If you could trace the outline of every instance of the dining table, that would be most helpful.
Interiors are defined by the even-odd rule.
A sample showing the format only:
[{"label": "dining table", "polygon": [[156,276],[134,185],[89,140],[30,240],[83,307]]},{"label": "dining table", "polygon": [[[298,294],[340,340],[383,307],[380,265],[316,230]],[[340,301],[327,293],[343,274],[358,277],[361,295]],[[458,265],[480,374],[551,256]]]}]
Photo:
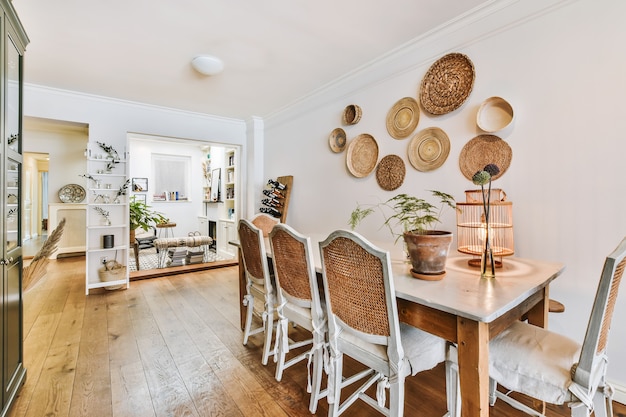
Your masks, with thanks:
[{"label": "dining table", "polygon": [[[439,336],[457,346],[461,402],[461,416],[466,417],[485,417],[489,415],[489,341],[523,316],[532,324],[547,328],[550,283],[564,271],[563,263],[517,257],[502,258],[502,267],[497,269],[495,278],[481,278],[480,269],[469,265],[470,256],[452,256],[447,259],[445,275],[439,280],[423,280],[415,278],[410,274],[411,264],[405,259],[391,259],[399,319],[403,322]],[[313,259],[317,273],[322,273],[319,243],[327,237],[311,233]],[[241,302],[246,291],[245,273],[239,252],[239,285]],[[264,239],[268,258],[272,256],[269,240]],[[246,311],[241,303],[241,324],[243,329]],[[230,241],[234,245],[239,248],[239,241]]]}]

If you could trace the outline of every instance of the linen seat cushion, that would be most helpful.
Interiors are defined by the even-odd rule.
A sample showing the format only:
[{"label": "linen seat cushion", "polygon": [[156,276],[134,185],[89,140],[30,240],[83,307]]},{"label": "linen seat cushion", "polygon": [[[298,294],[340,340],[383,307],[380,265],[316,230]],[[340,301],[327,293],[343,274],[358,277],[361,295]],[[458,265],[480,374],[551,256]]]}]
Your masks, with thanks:
[{"label": "linen seat cushion", "polygon": [[[445,360],[446,350],[446,344],[445,340],[441,338],[404,323],[400,323],[400,336],[405,355],[403,359],[409,366],[403,366],[402,372],[402,376],[415,375],[419,372],[433,368]],[[387,346],[368,342],[344,330],[338,337],[338,342],[341,346],[341,350],[357,358],[369,357],[371,361],[376,361],[378,364],[378,369],[384,368],[388,368],[389,361],[387,353]]]},{"label": "linen seat cushion", "polygon": [[546,402],[559,405],[573,400],[573,396],[568,390],[572,382],[571,371],[572,367],[579,359],[581,348],[580,344],[564,336],[533,325],[521,322],[516,322],[491,341],[489,346],[490,366],[490,377],[508,389],[516,391]]},{"label": "linen seat cushion", "polygon": [[283,311],[286,316],[290,318],[289,320],[310,331],[313,331],[311,309],[299,306],[295,304],[288,302],[283,307]]},{"label": "linen seat cushion", "polygon": [[[264,309],[265,311],[265,306],[263,301],[265,298],[265,294],[266,290],[264,285],[261,285],[254,283],[250,286],[250,294],[259,301],[254,303],[254,309],[258,314],[262,316]],[[274,309],[273,317],[277,320],[278,316],[276,309]],[[272,288],[272,299],[275,300],[275,288]]]},{"label": "linen seat cushion", "polygon": [[400,323],[401,339],[405,354],[405,356],[408,360],[411,367],[411,375],[414,376],[419,372],[432,369],[442,362],[446,359],[446,341],[439,337],[404,323]]}]

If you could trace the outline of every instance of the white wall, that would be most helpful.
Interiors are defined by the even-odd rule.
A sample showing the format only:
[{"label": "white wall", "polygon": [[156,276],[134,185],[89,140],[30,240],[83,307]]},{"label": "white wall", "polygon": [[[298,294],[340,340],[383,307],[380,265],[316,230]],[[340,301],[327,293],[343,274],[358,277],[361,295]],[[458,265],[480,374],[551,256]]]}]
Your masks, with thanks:
[{"label": "white wall", "polygon": [[[167,142],[165,137],[163,141],[134,139],[132,135],[129,141],[130,161],[130,178],[148,178],[148,190],[145,194],[147,198],[147,204],[156,211],[161,213],[177,226],[173,229],[174,236],[186,236],[190,232],[199,231],[199,225],[197,216],[203,214],[203,190],[202,159],[203,153],[200,148],[200,144]],[[190,181],[189,185],[190,193],[187,201],[152,201],[152,196],[156,190],[152,162],[152,154],[167,155],[178,157],[188,157],[190,162]],[[178,173],[170,173],[174,176]],[[135,193],[130,192],[131,196]]]},{"label": "white wall", "polygon": [[84,153],[87,146],[88,136],[87,127],[74,124],[51,123],[50,121],[26,117],[24,123],[23,144],[25,152],[48,153],[49,157],[48,199],[49,203],[61,203],[57,192],[66,184],[77,184],[85,186],[85,179],[79,176],[86,173],[86,163]]},{"label": "white wall", "polygon": [[[294,175],[288,222],[305,233],[347,227],[347,220],[356,203],[384,200],[401,191],[426,196],[423,190],[436,189],[451,193],[459,200],[464,199],[464,190],[476,187],[459,172],[458,156],[465,143],[482,132],[475,125],[476,112],[482,101],[491,96],[502,96],[515,106],[516,121],[501,136],[514,149],[511,167],[493,186],[505,189],[514,206],[516,256],[561,261],[567,269],[551,286],[551,296],[566,305],[566,313],[550,315],[550,328],[582,342],[604,257],[626,236],[625,206],[626,144],[621,129],[626,91],[626,59],[621,43],[626,37],[626,2],[585,0],[560,2],[535,0],[522,2],[499,1],[435,32],[322,90],[266,120],[264,159],[265,176]],[[405,152],[410,139],[393,140],[386,131],[385,117],[394,102],[405,96],[416,97],[420,82],[434,60],[454,50],[468,55],[476,67],[474,90],[462,108],[439,118],[422,113],[417,130],[436,125],[447,131],[452,147],[446,163],[436,171],[422,174],[411,167]],[[345,153],[333,154],[327,144],[330,131],[340,126],[343,107],[353,103],[363,107],[363,117],[357,125],[343,126],[349,139],[361,133],[371,133],[378,141],[381,156],[399,154],[408,166],[404,184],[394,192],[382,191],[373,175],[358,180],[346,170]],[[621,387],[617,399],[626,403],[626,333],[619,330],[626,326],[626,297],[623,293],[616,306],[609,350],[609,378]],[[364,223],[358,230],[375,240],[390,238],[377,220]],[[441,228],[456,230],[454,214],[448,213]]]}]

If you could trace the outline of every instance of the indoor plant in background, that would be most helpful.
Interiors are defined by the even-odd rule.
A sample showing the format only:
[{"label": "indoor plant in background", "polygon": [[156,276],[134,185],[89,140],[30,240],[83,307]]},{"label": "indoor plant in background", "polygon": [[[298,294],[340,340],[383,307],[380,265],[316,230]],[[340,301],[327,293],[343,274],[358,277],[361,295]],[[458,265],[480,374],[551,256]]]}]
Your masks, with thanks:
[{"label": "indoor plant in background", "polygon": [[166,222],[168,221],[162,214],[153,210],[145,203],[132,198],[129,204],[130,241],[131,245],[135,240],[135,232],[137,228],[141,228],[146,232],[153,225]]},{"label": "indoor plant in background", "polygon": [[378,209],[385,219],[384,226],[388,227],[392,235],[396,237],[396,241],[402,236],[406,244],[406,249],[412,265],[411,274],[417,278],[431,280],[438,280],[444,277],[445,271],[445,265],[452,240],[452,233],[447,231],[434,230],[434,226],[439,223],[442,211],[447,207],[456,209],[454,197],[443,192],[431,190],[432,196],[439,200],[439,206],[435,205],[421,198],[402,193],[397,195],[382,203],[369,205],[359,205],[350,215],[349,225],[353,229],[365,218]]}]

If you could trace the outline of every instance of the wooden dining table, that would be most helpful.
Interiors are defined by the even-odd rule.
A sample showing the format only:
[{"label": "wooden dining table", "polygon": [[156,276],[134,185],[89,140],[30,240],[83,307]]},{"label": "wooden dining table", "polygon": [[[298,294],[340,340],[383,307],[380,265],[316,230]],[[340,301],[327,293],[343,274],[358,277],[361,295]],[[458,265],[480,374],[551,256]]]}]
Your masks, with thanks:
[{"label": "wooden dining table", "polygon": [[[449,257],[445,276],[440,281],[427,281],[414,278],[410,273],[411,265],[404,260],[391,260],[399,315],[401,321],[436,335],[456,344],[458,353],[458,363],[463,417],[485,417],[489,415],[489,341],[515,321],[525,315],[530,323],[543,327],[547,327],[550,283],[564,271],[562,263],[513,257],[503,258],[502,268],[496,269],[496,278],[481,278],[479,269],[468,265],[469,256]],[[321,265],[318,243],[326,237],[311,235],[316,272],[321,275]],[[243,264],[239,262],[239,280],[241,301],[246,291]],[[242,329],[245,319],[245,311],[241,303],[241,317]],[[269,243],[266,238],[267,257],[272,257]],[[239,247],[238,242],[229,242]]]}]

